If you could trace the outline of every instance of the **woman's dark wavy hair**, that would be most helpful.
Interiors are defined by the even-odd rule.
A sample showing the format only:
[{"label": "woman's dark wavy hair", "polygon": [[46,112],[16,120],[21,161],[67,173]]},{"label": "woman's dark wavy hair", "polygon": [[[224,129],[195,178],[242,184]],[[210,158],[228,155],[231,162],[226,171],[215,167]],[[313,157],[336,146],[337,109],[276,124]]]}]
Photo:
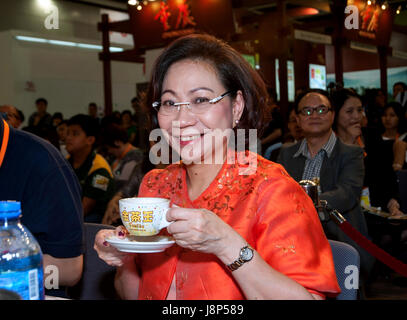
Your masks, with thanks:
[{"label": "woman's dark wavy hair", "polygon": [[331,104],[335,111],[335,117],[333,125],[333,130],[337,132],[337,124],[340,110],[341,110],[346,101],[350,98],[356,98],[360,100],[362,105],[362,98],[358,93],[351,89],[346,88],[342,88],[342,89],[335,90],[331,92]]},{"label": "woman's dark wavy hair", "polygon": [[[144,102],[152,115],[152,120],[153,128],[158,126],[155,109],[153,110],[152,103],[160,99],[161,95],[163,82],[167,72],[171,65],[179,61],[187,59],[192,60],[203,61],[209,63],[216,71],[221,82],[227,91],[232,91],[231,98],[235,99],[238,89],[242,92],[245,103],[245,108],[239,121],[235,129],[257,129],[259,138],[261,136],[266,125],[265,120],[266,105],[268,100],[268,95],[265,83],[260,76],[238,52],[225,42],[207,34],[194,34],[179,38],[170,44],[157,59],[152,71],[152,75]],[[246,142],[246,147],[248,143],[248,136]]]}]

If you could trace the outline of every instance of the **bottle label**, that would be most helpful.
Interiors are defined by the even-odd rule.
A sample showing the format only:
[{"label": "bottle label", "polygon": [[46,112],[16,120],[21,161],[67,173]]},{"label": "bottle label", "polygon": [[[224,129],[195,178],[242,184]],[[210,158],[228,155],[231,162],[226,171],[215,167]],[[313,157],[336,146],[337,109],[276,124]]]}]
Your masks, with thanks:
[{"label": "bottle label", "polygon": [[365,208],[370,208],[370,198],[369,189],[368,187],[364,187],[362,190],[361,196],[360,201],[361,199],[361,206]]},{"label": "bottle label", "polygon": [[23,300],[38,300],[42,299],[42,281],[43,273],[42,269],[37,268],[26,271],[18,271],[2,273],[0,275],[0,287],[8,290],[13,291],[19,294]]}]

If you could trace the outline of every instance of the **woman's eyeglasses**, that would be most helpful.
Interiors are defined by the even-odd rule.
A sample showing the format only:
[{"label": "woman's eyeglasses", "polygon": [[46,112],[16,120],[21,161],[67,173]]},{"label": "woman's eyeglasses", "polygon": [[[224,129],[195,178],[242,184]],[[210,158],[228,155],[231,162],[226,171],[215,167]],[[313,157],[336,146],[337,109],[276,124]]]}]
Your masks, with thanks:
[{"label": "woman's eyeglasses", "polygon": [[313,107],[305,107],[298,111],[298,114],[301,114],[305,116],[310,116],[316,111],[317,114],[320,115],[325,114],[332,110],[333,109],[329,107],[324,105],[319,105],[321,106]]},{"label": "woman's eyeglasses", "polygon": [[182,106],[186,106],[192,113],[197,114],[202,114],[208,111],[209,108],[214,104],[215,104],[221,100],[226,96],[232,93],[232,91],[228,91],[223,94],[219,96],[212,99],[201,97],[196,98],[193,102],[176,102],[169,100],[161,101],[157,101],[152,104],[153,108],[158,112],[163,115],[172,115],[177,114],[180,110]]}]

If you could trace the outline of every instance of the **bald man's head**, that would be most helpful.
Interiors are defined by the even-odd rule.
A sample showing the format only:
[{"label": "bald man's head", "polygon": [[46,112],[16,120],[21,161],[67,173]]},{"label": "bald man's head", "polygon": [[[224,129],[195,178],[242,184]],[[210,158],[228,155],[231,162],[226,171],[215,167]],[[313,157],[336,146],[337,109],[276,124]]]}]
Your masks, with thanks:
[{"label": "bald man's head", "polygon": [[2,105],[4,106],[0,106],[0,111],[1,113],[5,113],[7,116],[7,121],[12,127],[17,128],[20,126],[22,121],[21,122],[20,116],[18,111],[14,106],[8,105]]}]

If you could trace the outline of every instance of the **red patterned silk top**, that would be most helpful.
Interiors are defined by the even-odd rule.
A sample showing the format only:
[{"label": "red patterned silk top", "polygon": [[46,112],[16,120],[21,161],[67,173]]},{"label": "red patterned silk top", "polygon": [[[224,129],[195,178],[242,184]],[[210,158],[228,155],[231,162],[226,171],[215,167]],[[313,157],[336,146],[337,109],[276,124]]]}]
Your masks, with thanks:
[{"label": "red patterned silk top", "polygon": [[[230,225],[252,246],[271,267],[298,282],[310,292],[324,296],[336,296],[340,291],[336,277],[330,245],[325,236],[316,211],[311,200],[299,185],[292,179],[281,165],[269,161],[255,154],[251,154],[257,161],[257,167],[253,174],[249,175],[240,174],[246,165],[239,161],[231,164],[226,161],[216,177],[205,191],[194,202],[189,199],[186,180],[186,170],[184,164],[173,164],[164,169],[151,170],[143,179],[139,193],[139,197],[162,197],[170,199],[172,203],[185,208],[204,208],[213,212]],[[218,299],[233,300],[246,299],[227,267],[214,255],[197,252],[174,245],[164,252],[138,255],[137,260],[142,275],[139,290],[139,299],[166,299],[172,280],[176,275],[176,296],[177,300],[196,299]]]}]

